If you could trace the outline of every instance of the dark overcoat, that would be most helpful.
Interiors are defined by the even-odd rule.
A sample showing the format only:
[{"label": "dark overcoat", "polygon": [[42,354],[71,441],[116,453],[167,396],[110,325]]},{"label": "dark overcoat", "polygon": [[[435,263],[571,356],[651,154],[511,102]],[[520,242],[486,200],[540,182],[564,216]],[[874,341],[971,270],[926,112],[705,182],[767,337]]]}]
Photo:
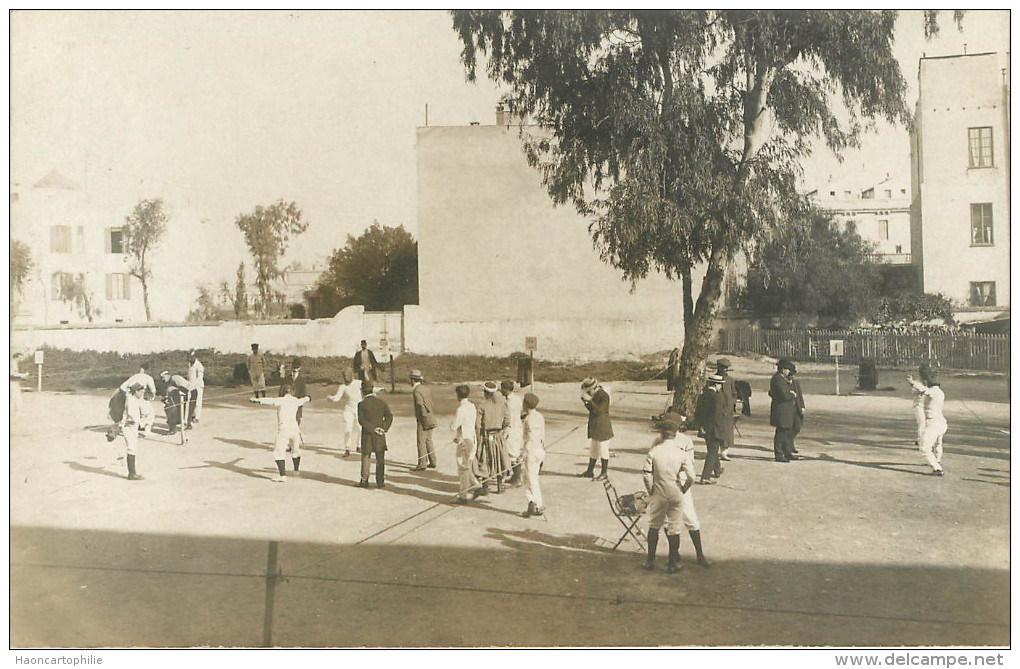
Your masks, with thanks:
[{"label": "dark overcoat", "polygon": [[387,431],[393,423],[393,416],[387,402],[373,395],[364,398],[358,406],[358,420],[361,427],[361,447],[363,453],[382,453],[386,451],[387,447],[385,434],[378,436],[374,431],[377,427]]},{"label": "dark overcoat", "polygon": [[778,370],[771,378],[769,394],[772,401],[770,411],[770,425],[782,428],[792,428],[797,410],[796,395],[792,381],[785,376]]},{"label": "dark overcoat", "polygon": [[587,438],[598,441],[609,441],[614,435],[609,414],[610,399],[605,390],[599,387],[591,400],[584,400],[585,405],[589,412],[587,432]]}]

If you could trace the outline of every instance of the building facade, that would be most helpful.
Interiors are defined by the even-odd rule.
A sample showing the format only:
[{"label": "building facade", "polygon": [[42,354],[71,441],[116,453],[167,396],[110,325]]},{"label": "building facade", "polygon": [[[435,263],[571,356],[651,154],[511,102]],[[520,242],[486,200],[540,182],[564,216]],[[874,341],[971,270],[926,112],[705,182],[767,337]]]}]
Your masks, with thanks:
[{"label": "building facade", "polygon": [[52,325],[91,322],[124,322],[145,321],[145,315],[140,282],[129,275],[128,256],[124,253],[121,219],[104,215],[91,205],[88,195],[79,186],[53,170],[29,188],[12,187],[10,199],[10,236],[30,247],[32,265],[21,296],[15,296],[14,323],[26,325]]},{"label": "building facade", "polygon": [[862,187],[838,182],[830,178],[828,183],[807,194],[817,206],[833,215],[836,220],[845,226],[852,225],[864,239],[875,244],[875,258],[888,264],[911,264],[910,198],[906,181],[893,178],[887,173],[884,180]]},{"label": "building facade", "polygon": [[540,172],[527,164],[516,127],[503,124],[418,128],[418,195],[419,307],[405,307],[405,336],[408,349],[416,352],[502,355],[525,350],[525,337],[538,337],[538,355],[563,359],[577,357],[629,357],[679,346],[683,338],[681,286],[656,273],[633,286],[622,279],[622,273],[601,260],[588,233],[589,223],[570,205],[554,206],[541,181]]},{"label": "building facade", "polygon": [[1010,297],[1009,110],[1008,54],[982,53],[919,60],[919,92],[911,141],[911,238],[912,258],[925,292],[941,293],[955,300],[961,311],[1008,311]]}]

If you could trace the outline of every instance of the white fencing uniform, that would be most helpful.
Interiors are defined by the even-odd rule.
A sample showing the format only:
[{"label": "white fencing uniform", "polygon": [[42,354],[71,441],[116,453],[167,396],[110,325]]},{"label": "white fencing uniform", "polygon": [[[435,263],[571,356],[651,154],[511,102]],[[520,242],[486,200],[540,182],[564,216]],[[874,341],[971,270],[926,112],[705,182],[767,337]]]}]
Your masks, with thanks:
[{"label": "white fencing uniform", "polygon": [[334,402],[339,402],[342,411],[341,444],[349,451],[355,451],[360,447],[361,427],[357,417],[357,409],[362,399],[360,381],[355,379],[349,384],[339,384],[337,392],[328,398]]},{"label": "white fencing uniform", "polygon": [[134,385],[141,385],[145,390],[145,399],[139,402],[140,408],[140,421],[137,425],[140,430],[147,432],[154,422],[155,416],[155,412],[149,400],[156,398],[156,390],[154,380],[150,375],[140,371],[127,379],[119,388],[127,395],[130,396],[129,388]]},{"label": "white fencing uniform", "polygon": [[511,392],[507,397],[507,401],[510,423],[507,435],[507,449],[510,455],[512,462],[517,463],[522,462],[522,451],[525,439],[524,434],[524,425],[521,416],[523,412],[523,397],[517,393]]},{"label": "white fencing uniform", "polygon": [[256,398],[256,402],[263,405],[277,406],[278,432],[273,452],[274,460],[281,460],[285,459],[287,451],[291,451],[291,458],[301,458],[300,446],[301,442],[301,435],[296,416],[298,408],[310,401],[308,397],[296,398],[290,395],[275,398]]},{"label": "white fencing uniform", "polygon": [[945,397],[944,393],[939,385],[925,386],[914,380],[911,384],[916,392],[921,393],[924,403],[925,424],[919,439],[919,448],[928,463],[934,471],[942,471],[941,461],[943,452],[943,438],[948,429],[948,425],[943,412]]},{"label": "white fencing uniform", "polygon": [[196,391],[195,406],[193,420],[200,420],[202,412],[204,391],[204,365],[197,359],[189,366],[188,373],[188,381],[191,389]]},{"label": "white fencing uniform", "polygon": [[480,486],[475,471],[477,464],[475,456],[476,445],[475,440],[477,417],[477,407],[465,397],[460,402],[451,427],[454,433],[454,441],[457,446],[456,455],[459,483],[459,497],[465,498],[471,490]]},{"label": "white fencing uniform", "polygon": [[539,481],[540,469],[545,457],[545,424],[544,417],[536,409],[532,409],[527,415],[523,422],[523,457],[527,500],[540,509],[544,507]]},{"label": "white fencing uniform", "polygon": [[142,419],[141,414],[142,407],[146,405],[152,406],[148,402],[139,399],[129,393],[126,398],[123,421],[121,431],[125,444],[126,455],[136,455],[138,443],[139,427]]}]

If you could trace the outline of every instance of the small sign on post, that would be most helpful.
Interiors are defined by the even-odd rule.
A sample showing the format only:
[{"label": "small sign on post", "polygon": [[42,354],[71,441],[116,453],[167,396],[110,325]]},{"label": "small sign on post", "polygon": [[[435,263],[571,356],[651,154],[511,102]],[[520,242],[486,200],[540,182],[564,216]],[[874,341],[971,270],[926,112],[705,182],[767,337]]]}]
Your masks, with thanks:
[{"label": "small sign on post", "polygon": [[525,350],[529,353],[530,363],[530,385],[534,390],[535,377],[534,354],[538,346],[537,337],[533,336],[525,336]]},{"label": "small sign on post", "polygon": [[835,362],[836,380],[836,395],[840,395],[839,386],[839,360],[844,354],[844,340],[829,340],[830,355],[834,358]]},{"label": "small sign on post", "polygon": [[34,353],[34,361],[37,366],[37,392],[41,393],[42,389],[42,368],[44,361],[44,350],[36,350]]}]

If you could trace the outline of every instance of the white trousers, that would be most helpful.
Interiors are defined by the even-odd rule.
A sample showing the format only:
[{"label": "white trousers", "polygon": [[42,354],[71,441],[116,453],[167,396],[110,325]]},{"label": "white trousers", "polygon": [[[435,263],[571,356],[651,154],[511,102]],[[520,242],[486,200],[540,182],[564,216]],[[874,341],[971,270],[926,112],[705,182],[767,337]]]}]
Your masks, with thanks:
[{"label": "white trousers", "polygon": [[140,409],[140,422],[137,427],[143,431],[147,432],[154,422],[155,416],[155,412],[152,406],[151,402],[143,400],[139,403]]},{"label": "white trousers", "polygon": [[284,460],[286,456],[287,451],[290,450],[292,459],[301,457],[300,445],[301,443],[301,434],[298,425],[290,426],[280,427],[278,433],[273,452],[274,460]]},{"label": "white trousers", "polygon": [[525,455],[524,462],[525,486],[526,497],[528,501],[540,508],[544,507],[543,499],[539,483],[539,475],[541,466],[545,456],[544,450],[536,451],[533,452],[529,450]]},{"label": "white trousers", "polygon": [[360,445],[361,431],[361,427],[358,421],[356,411],[349,411],[345,410],[342,415],[341,442],[345,449],[351,451],[356,451]]},{"label": "white trousers", "polygon": [[920,437],[920,450],[927,462],[934,470],[938,471],[942,469],[941,462],[943,451],[943,436],[947,432],[948,426],[945,420],[937,420],[926,423]]},{"label": "white trousers", "polygon": [[11,417],[17,416],[21,413],[22,404],[21,385],[20,380],[10,380],[10,409]]},{"label": "white trousers", "polygon": [[473,440],[464,438],[457,445],[456,452],[456,456],[459,484],[459,497],[467,497],[471,490],[479,485],[478,479],[475,474],[476,463],[475,458],[475,445]]},{"label": "white trousers", "polygon": [[126,448],[126,453],[129,455],[136,455],[139,441],[139,426],[132,423],[122,426],[122,436],[123,436]]},{"label": "white trousers", "polygon": [[917,435],[917,442],[920,444],[926,421],[924,410],[923,406],[914,406],[914,414],[916,423]]},{"label": "white trousers", "polygon": [[612,440],[600,441],[591,438],[589,448],[589,457],[592,459],[610,459],[610,445]]},{"label": "white trousers", "polygon": [[196,390],[196,396],[194,413],[193,420],[200,420],[202,412],[204,391],[204,387],[197,387]]},{"label": "white trousers", "polygon": [[649,523],[649,528],[660,528],[665,525],[667,535],[679,535],[683,526],[689,531],[700,530],[700,523],[694,506],[693,497],[690,490],[682,494],[679,500],[667,498],[660,494],[653,494],[650,500],[648,509]]}]

